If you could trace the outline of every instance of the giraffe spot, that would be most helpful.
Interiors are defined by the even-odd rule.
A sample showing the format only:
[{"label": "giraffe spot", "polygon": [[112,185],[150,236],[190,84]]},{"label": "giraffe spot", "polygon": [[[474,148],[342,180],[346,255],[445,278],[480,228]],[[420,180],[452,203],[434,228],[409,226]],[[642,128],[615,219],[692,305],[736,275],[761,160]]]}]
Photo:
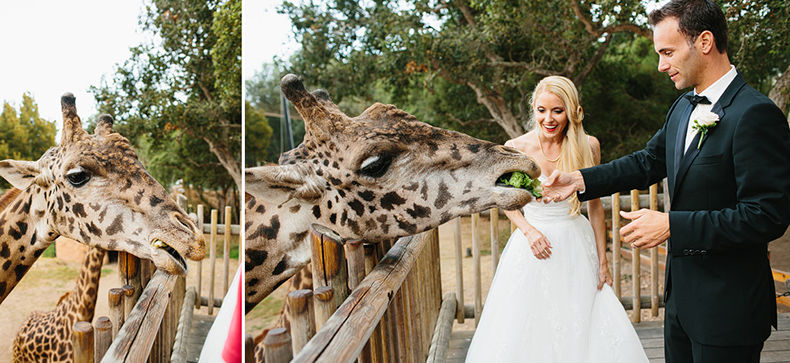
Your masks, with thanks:
[{"label": "giraffe spot", "polygon": [[101,212],[98,219],[99,223],[102,223],[107,212],[107,208],[105,207]]},{"label": "giraffe spot", "polygon": [[408,185],[408,186],[403,187],[404,190],[411,191],[416,191],[418,188],[419,187],[419,183],[417,182],[413,182],[413,183]]},{"label": "giraffe spot", "polygon": [[4,297],[6,295],[6,291],[7,283],[5,282],[0,282],[0,297]]},{"label": "giraffe spot", "polygon": [[398,227],[406,232],[411,235],[417,233],[416,225],[408,222],[407,221],[399,220],[396,218],[397,224],[398,222]]},{"label": "giraffe spot", "polygon": [[274,276],[279,275],[283,273],[287,267],[286,258],[284,257],[275,267],[272,273]]},{"label": "giraffe spot", "polygon": [[92,222],[86,226],[89,232],[94,235],[100,237],[102,236],[102,233],[100,229]]},{"label": "giraffe spot", "polygon": [[79,231],[82,240],[80,241],[86,244],[89,244],[91,240],[91,237],[86,234],[85,233],[81,228]]},{"label": "giraffe spot", "polygon": [[338,193],[341,198],[345,198],[346,196],[346,194],[344,190],[340,189],[336,191],[338,192]]},{"label": "giraffe spot", "polygon": [[62,210],[63,208],[63,201],[62,197],[58,196],[56,199],[58,207],[58,210]]},{"label": "giraffe spot", "polygon": [[329,177],[330,182],[334,185],[336,186],[342,184],[342,181],[339,179],[333,177]]},{"label": "giraffe spot", "polygon": [[21,280],[21,279],[25,274],[30,267],[29,265],[19,264],[14,269],[17,281]]},{"label": "giraffe spot", "polygon": [[334,161],[332,165],[333,168],[338,169],[339,169],[339,165],[337,161]]},{"label": "giraffe spot", "polygon": [[263,214],[265,211],[265,207],[262,205],[258,205],[258,206],[255,211],[256,213]]},{"label": "giraffe spot", "polygon": [[303,231],[305,232],[293,233],[290,234],[290,238],[295,244],[300,243],[305,240],[308,234],[308,231]]},{"label": "giraffe spot", "polygon": [[479,199],[480,198],[471,198],[467,200],[465,200],[460,202],[460,205],[464,207],[473,208],[475,207]]},{"label": "giraffe spot", "polygon": [[256,285],[259,281],[259,279],[255,278],[253,278],[248,281],[247,281],[246,285],[248,286],[252,286]]},{"label": "giraffe spot", "polygon": [[71,198],[70,194],[66,193],[64,193],[63,196],[64,200],[66,203],[70,203]]},{"label": "giraffe spot", "polygon": [[377,209],[375,205],[369,205],[368,208],[370,214],[374,213]]},{"label": "giraffe spot", "polygon": [[89,203],[89,207],[93,210],[95,211],[99,211],[101,208],[101,204],[97,203]]},{"label": "giraffe spot", "polygon": [[480,151],[481,145],[479,144],[471,144],[466,146],[467,150],[468,150],[473,153],[477,153]]},{"label": "giraffe spot", "polygon": [[143,190],[140,190],[134,198],[134,201],[136,205],[140,205],[144,192]]},{"label": "giraffe spot", "polygon": [[462,157],[456,145],[453,145],[453,147],[451,150],[451,157],[455,160],[461,160]]},{"label": "giraffe spot", "polygon": [[290,209],[289,209],[292,214],[298,213],[301,208],[301,205],[297,205],[290,207]]},{"label": "giraffe spot", "polygon": [[368,190],[364,190],[357,193],[362,199],[368,202],[370,202],[375,199],[375,195],[372,191]]},{"label": "giraffe spot", "polygon": [[149,200],[151,206],[154,207],[163,202],[164,202],[164,199],[159,198],[156,196],[151,196]]},{"label": "giraffe spot", "polygon": [[73,210],[76,215],[83,218],[87,217],[87,215],[84,209],[84,205],[81,203],[75,203],[73,206]]},{"label": "giraffe spot", "polygon": [[252,224],[252,222],[251,221],[247,221],[245,224],[245,231],[250,229],[250,228]]},{"label": "giraffe spot", "polygon": [[437,198],[435,199],[434,204],[435,207],[441,209],[449,202],[452,196],[449,191],[449,188],[445,182],[441,181],[439,186]]},{"label": "giraffe spot", "polygon": [[336,213],[332,213],[329,218],[331,224],[336,224],[337,219],[337,215]]},{"label": "giraffe spot", "polygon": [[427,181],[423,181],[423,183],[421,191],[422,200],[426,200],[428,199],[428,195],[429,187]]},{"label": "giraffe spot", "polygon": [[27,223],[20,221],[19,220],[16,224],[17,229],[15,230],[13,227],[9,229],[9,235],[11,235],[15,240],[19,240],[27,231]]},{"label": "giraffe spot", "polygon": [[413,208],[409,209],[406,210],[409,215],[413,218],[425,218],[429,216],[431,212],[431,209],[427,207],[414,204]]},{"label": "giraffe spot", "polygon": [[254,233],[249,237],[254,239],[262,237],[266,239],[272,240],[276,239],[279,232],[280,226],[279,216],[275,215],[270,219],[270,223],[269,227],[264,224],[258,227]]},{"label": "giraffe spot", "polygon": [[245,250],[245,259],[247,263],[245,263],[245,272],[248,272],[253,269],[253,268],[262,264],[265,262],[268,256],[268,252],[264,250],[263,251],[253,250]]},{"label": "giraffe spot", "polygon": [[327,201],[327,209],[330,210],[332,209],[332,204],[331,200],[329,201]]},{"label": "giraffe spot", "polygon": [[10,256],[10,250],[8,244],[4,242],[2,245],[2,247],[0,250],[0,257],[5,258],[9,258]]},{"label": "giraffe spot", "polygon": [[39,248],[34,251],[34,258],[38,258],[45,250],[44,248]]},{"label": "giraffe spot", "polygon": [[[323,176],[323,170],[319,168],[317,170],[316,168],[315,174],[319,176]],[[314,163],[317,164],[318,162],[318,160],[314,160]]]},{"label": "giraffe spot", "polygon": [[347,222],[348,226],[351,228],[352,232],[356,234],[360,234],[360,229],[358,223],[354,220],[349,219]]},{"label": "giraffe spot", "polygon": [[343,212],[341,216],[340,225],[345,226],[347,221],[348,221],[348,215],[347,210],[343,210]]},{"label": "giraffe spot", "polygon": [[31,246],[36,244],[37,238],[37,232],[34,232],[31,238],[30,243]]},{"label": "giraffe spot", "polygon": [[362,216],[364,213],[364,205],[357,199],[355,199],[348,203],[348,204],[357,215],[358,216]]},{"label": "giraffe spot", "polygon": [[105,231],[110,236],[118,233],[123,231],[122,219],[122,215],[118,214],[113,220],[113,222],[109,225]]},{"label": "giraffe spot", "polygon": [[385,209],[389,211],[393,210],[396,206],[404,204],[407,201],[404,199],[395,192],[390,192],[386,194],[381,198],[381,206]]},{"label": "giraffe spot", "polygon": [[312,211],[315,218],[320,218],[321,216],[321,211],[320,207],[316,205],[316,206],[313,207]]},{"label": "giraffe spot", "polygon": [[2,267],[4,271],[7,271],[10,267],[12,263],[10,260],[7,260],[3,265]]},{"label": "giraffe spot", "polygon": [[133,184],[131,179],[126,179],[126,182],[124,186],[122,187],[121,187],[120,191],[123,192],[127,190],[132,187]]},{"label": "giraffe spot", "polygon": [[379,222],[379,225],[381,229],[381,230],[384,234],[388,234],[389,232],[389,225],[390,224],[386,223],[388,219],[388,215],[384,214],[375,219]]}]

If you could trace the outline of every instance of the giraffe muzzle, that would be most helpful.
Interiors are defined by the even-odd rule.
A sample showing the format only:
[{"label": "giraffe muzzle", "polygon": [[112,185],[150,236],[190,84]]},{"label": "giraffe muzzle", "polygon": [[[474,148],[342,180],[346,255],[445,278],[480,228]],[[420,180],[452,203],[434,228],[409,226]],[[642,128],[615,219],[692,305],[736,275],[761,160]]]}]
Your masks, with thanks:
[{"label": "giraffe muzzle", "polygon": [[152,247],[155,249],[161,249],[173,258],[178,265],[186,272],[187,266],[186,261],[182,255],[176,250],[160,239],[154,238],[152,242]]}]

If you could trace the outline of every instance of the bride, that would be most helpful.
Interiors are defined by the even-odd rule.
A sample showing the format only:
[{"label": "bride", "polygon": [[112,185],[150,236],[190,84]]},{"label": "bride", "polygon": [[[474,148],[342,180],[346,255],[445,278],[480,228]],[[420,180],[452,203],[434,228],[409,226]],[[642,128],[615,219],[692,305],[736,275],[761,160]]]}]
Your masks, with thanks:
[{"label": "bride", "polygon": [[[481,318],[467,354],[466,362],[607,362],[647,362],[647,357],[623,307],[611,288],[612,280],[606,257],[604,211],[599,199],[588,202],[590,221],[580,214],[581,204],[575,196],[563,202],[546,204],[535,201],[524,206],[524,216],[518,210],[504,212],[518,228],[507,243],[492,283]],[[597,139],[586,135],[582,126],[583,113],[577,90],[568,78],[552,76],[543,79],[535,88],[531,100],[536,129],[504,144],[526,153],[538,162],[542,171],[541,182],[556,169],[570,171],[598,164],[600,160],[600,145]]]}]

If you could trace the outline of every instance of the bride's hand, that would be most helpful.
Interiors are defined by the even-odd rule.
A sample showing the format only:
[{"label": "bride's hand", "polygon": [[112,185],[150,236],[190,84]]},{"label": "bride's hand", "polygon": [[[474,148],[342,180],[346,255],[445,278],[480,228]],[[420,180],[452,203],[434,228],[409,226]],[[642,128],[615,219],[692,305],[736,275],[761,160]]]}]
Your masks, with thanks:
[{"label": "bride's hand", "polygon": [[605,283],[612,287],[613,283],[613,279],[612,276],[608,267],[608,265],[601,265],[603,266],[599,266],[599,283],[597,287],[598,290],[601,290],[603,288],[603,284]]},{"label": "bride's hand", "polygon": [[542,233],[535,229],[524,233],[530,244],[531,251],[536,258],[540,260],[547,259],[551,256],[551,250],[552,246],[546,237]]}]

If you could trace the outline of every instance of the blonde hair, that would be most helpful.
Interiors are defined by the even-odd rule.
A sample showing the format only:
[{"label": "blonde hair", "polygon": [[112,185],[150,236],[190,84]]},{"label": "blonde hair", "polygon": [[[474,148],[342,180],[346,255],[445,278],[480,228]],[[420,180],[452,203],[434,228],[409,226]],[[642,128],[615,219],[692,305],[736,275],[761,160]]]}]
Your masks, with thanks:
[{"label": "blonde hair", "polygon": [[[534,108],[536,98],[544,92],[549,92],[560,98],[564,105],[568,121],[561,149],[561,156],[557,165],[558,170],[569,172],[594,165],[594,159],[587,135],[584,130],[582,123],[584,116],[583,110],[580,104],[578,91],[573,82],[566,77],[558,76],[549,76],[541,80],[537,85],[531,95],[530,105]],[[580,214],[581,203],[574,194],[569,200],[571,204],[569,214],[576,215]],[[532,124],[537,127],[532,111]]]}]

